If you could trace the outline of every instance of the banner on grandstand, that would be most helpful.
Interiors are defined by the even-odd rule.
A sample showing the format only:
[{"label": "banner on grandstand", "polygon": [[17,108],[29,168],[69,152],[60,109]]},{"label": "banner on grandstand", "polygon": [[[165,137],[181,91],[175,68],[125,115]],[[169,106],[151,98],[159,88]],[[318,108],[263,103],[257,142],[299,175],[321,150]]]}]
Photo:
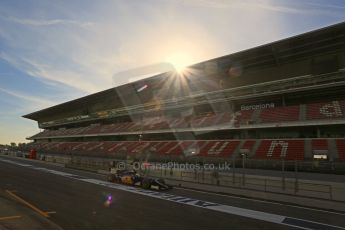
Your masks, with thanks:
[{"label": "banner on grandstand", "polygon": [[241,110],[255,110],[264,109],[273,108],[275,107],[275,103],[263,103],[263,104],[247,105],[241,105]]}]

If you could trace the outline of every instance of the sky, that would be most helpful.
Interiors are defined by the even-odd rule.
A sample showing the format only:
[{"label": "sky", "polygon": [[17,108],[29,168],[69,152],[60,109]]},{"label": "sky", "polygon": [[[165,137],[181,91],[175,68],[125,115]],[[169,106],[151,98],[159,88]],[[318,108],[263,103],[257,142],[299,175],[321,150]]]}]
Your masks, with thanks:
[{"label": "sky", "polygon": [[7,144],[11,142],[26,142],[25,138],[39,132],[36,122],[20,117],[38,110],[112,87],[127,83],[129,79],[119,73],[144,66],[165,63],[188,65],[253,47],[340,22],[345,21],[345,1],[341,0],[172,0],[60,0],[53,1],[38,0],[0,0],[0,144]]}]

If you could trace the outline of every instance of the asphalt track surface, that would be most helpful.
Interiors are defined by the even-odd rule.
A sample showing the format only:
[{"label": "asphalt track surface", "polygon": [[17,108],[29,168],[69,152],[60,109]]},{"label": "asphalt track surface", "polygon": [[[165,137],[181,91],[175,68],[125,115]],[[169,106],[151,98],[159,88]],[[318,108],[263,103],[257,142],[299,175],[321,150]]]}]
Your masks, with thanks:
[{"label": "asphalt track surface", "polygon": [[[110,185],[102,175],[60,167],[44,163],[5,157],[0,157],[0,189],[13,191],[20,197],[44,211],[57,212],[50,215],[49,219],[64,229],[172,229],[264,229],[345,229],[345,214],[328,211],[299,207],[231,196],[224,196],[175,188],[168,192],[160,193],[119,185]],[[113,196],[113,202],[109,207],[104,204],[108,195]]]}]

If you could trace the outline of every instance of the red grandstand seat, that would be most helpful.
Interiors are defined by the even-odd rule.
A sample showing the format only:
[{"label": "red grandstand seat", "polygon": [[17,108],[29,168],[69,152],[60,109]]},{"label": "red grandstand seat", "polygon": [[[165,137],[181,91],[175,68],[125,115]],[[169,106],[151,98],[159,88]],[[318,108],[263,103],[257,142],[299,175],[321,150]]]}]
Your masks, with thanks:
[{"label": "red grandstand seat", "polygon": [[152,144],[153,146],[153,143],[152,142],[148,142],[142,141],[143,142],[139,142],[129,150],[130,153],[139,154],[143,153],[148,149],[149,149]]},{"label": "red grandstand seat", "polygon": [[294,121],[298,121],[299,119],[299,112],[300,106],[285,106],[287,107],[283,107],[269,108],[261,110],[260,117],[261,122],[265,123],[270,122],[275,122]]},{"label": "red grandstand seat", "polygon": [[253,123],[252,117],[253,115],[253,110],[241,110],[243,111],[238,111],[232,115],[231,122],[233,122],[233,123],[235,127],[246,124],[250,124]]},{"label": "red grandstand seat", "polygon": [[171,151],[179,144],[177,141],[164,141],[166,142],[162,142],[163,144],[158,149],[157,147],[157,152],[160,154],[164,155],[168,155],[170,152]]},{"label": "red grandstand seat", "polygon": [[326,103],[322,103],[308,104],[307,107],[307,118],[308,120],[313,119],[334,119],[343,118],[344,116],[344,102],[342,101],[331,101],[333,102]]},{"label": "red grandstand seat", "polygon": [[97,145],[94,146],[92,150],[97,153],[103,154],[107,154],[107,150],[113,146],[114,144],[114,142],[106,141],[105,142],[101,142]]},{"label": "red grandstand seat", "polygon": [[158,153],[158,149],[159,149],[168,142],[153,142],[151,146],[150,147],[150,151],[154,153]]},{"label": "red grandstand seat", "polygon": [[193,118],[191,121],[191,126],[196,128],[201,127],[205,127],[215,125],[220,118],[221,117],[215,114],[204,114],[206,115],[202,115],[194,117]]},{"label": "red grandstand seat", "polygon": [[82,154],[86,155],[90,155],[89,149],[97,143],[98,142],[85,142],[81,144],[74,147],[74,151],[79,153]]},{"label": "red grandstand seat", "polygon": [[235,127],[239,127],[240,125],[249,124],[253,123],[252,117],[253,115],[253,111],[251,110],[245,110],[241,111],[238,111],[233,113],[229,113],[217,114],[215,117],[216,121],[216,125],[231,125]]},{"label": "red grandstand seat", "polygon": [[62,153],[61,148],[60,150],[60,146],[64,144],[64,142],[56,142],[54,143],[55,142],[51,143],[49,147],[46,148],[46,151],[53,153],[58,153],[56,154]]},{"label": "red grandstand seat", "polygon": [[255,140],[246,140],[243,144],[240,150],[241,152],[245,152],[250,153],[252,150],[256,142]]},{"label": "red grandstand seat", "polygon": [[170,128],[187,128],[188,126],[188,124],[184,118],[179,118],[177,119],[173,119],[169,121],[169,124]]},{"label": "red grandstand seat", "polygon": [[157,130],[161,129],[160,124],[164,123],[163,122],[160,118],[156,118],[156,120],[149,119],[151,120],[147,121],[146,120],[143,124],[142,122],[142,130]]},{"label": "red grandstand seat", "polygon": [[123,151],[128,154],[131,154],[133,149],[137,148],[135,147],[141,144],[141,142],[129,141],[125,141],[127,142],[123,142],[123,144],[120,149],[117,149],[117,151]]},{"label": "red grandstand seat", "polygon": [[64,154],[68,154],[70,152],[70,148],[69,146],[70,142],[64,142],[58,147],[59,149],[59,153]]},{"label": "red grandstand seat", "polygon": [[315,150],[328,150],[328,143],[326,139],[313,139],[311,143],[312,143],[312,149]]},{"label": "red grandstand seat", "polygon": [[184,151],[184,155],[187,157],[201,156],[200,155],[201,150],[207,143],[207,141],[193,141],[193,143],[187,147]]},{"label": "red grandstand seat", "polygon": [[123,145],[123,142],[111,142],[113,143],[108,146],[103,150],[105,151],[109,154],[112,154],[117,152],[115,151]]},{"label": "red grandstand seat", "polygon": [[81,128],[73,128],[69,129],[68,134],[69,135],[77,135],[82,133],[80,132],[82,132],[84,127],[79,127]]},{"label": "red grandstand seat", "polygon": [[304,158],[304,140],[262,140],[260,145],[258,148],[254,157],[258,159],[280,159],[282,158],[286,160],[303,160]]},{"label": "red grandstand seat", "polygon": [[98,124],[94,125],[89,126],[86,130],[86,126],[84,130],[82,130],[82,133],[85,134],[92,134],[99,133],[102,127],[102,125]]},{"label": "red grandstand seat", "polygon": [[219,116],[217,124],[221,125],[225,124],[229,124],[231,121],[232,116],[231,113],[224,113],[217,115]]},{"label": "red grandstand seat", "polygon": [[50,142],[46,142],[44,143],[39,143],[35,144],[35,146],[37,149],[38,150],[44,151],[48,145],[49,146],[51,143]]},{"label": "red grandstand seat", "polygon": [[90,142],[78,142],[76,145],[75,144],[71,150],[74,152],[78,152],[83,150],[83,146],[85,146]]},{"label": "red grandstand seat", "polygon": [[113,130],[116,125],[117,124],[109,124],[105,125],[101,125],[99,132],[100,133],[112,133]]},{"label": "red grandstand seat", "polygon": [[177,141],[177,146],[176,144],[174,148],[172,148],[166,152],[167,154],[174,155],[182,155],[186,152],[188,151],[188,147],[192,145],[193,143],[194,145],[194,141],[179,141],[178,143]]},{"label": "red grandstand seat", "polygon": [[112,147],[109,150],[108,148],[108,152],[116,153],[119,152],[125,152],[127,151],[127,147],[131,144],[133,144],[133,142],[116,142],[116,145]]},{"label": "red grandstand seat", "polygon": [[105,144],[103,143],[105,142],[92,142],[87,146],[86,147],[86,151],[91,152],[100,147]]},{"label": "red grandstand seat", "polygon": [[199,154],[200,156],[213,157],[228,157],[232,155],[237,147],[239,145],[240,141],[228,140],[226,141],[222,140],[220,141],[208,141],[201,149]]},{"label": "red grandstand seat", "polygon": [[118,123],[116,127],[114,127],[113,131],[116,132],[127,132],[134,123],[132,122],[125,122],[123,123]]},{"label": "red grandstand seat", "polygon": [[132,122],[132,125],[131,125],[126,128],[127,130],[124,132],[133,132],[140,131],[144,130],[144,126],[143,122],[139,121],[137,122]]},{"label": "red grandstand seat", "polygon": [[345,161],[345,139],[337,139],[336,142],[337,148],[338,150],[339,160],[344,161]]},{"label": "red grandstand seat", "polygon": [[42,137],[46,137],[50,135],[50,130],[45,130],[41,132],[32,136],[33,140],[35,138]]}]

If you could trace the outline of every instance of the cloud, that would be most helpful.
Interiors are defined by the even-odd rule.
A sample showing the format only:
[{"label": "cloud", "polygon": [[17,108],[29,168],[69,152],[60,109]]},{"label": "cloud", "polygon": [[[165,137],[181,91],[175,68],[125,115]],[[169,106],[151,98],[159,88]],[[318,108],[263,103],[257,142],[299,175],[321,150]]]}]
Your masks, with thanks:
[{"label": "cloud", "polygon": [[[219,0],[210,1],[206,0],[181,0],[180,3],[189,5],[196,4],[214,8],[207,17],[196,20],[186,12],[196,10],[192,7],[185,8],[183,12],[174,11],[170,4],[161,7],[151,8],[142,3],[141,14],[134,13],[123,4],[121,11],[116,8],[116,4],[100,9],[89,9],[94,17],[90,17],[91,22],[84,22],[77,16],[75,20],[63,19],[36,19],[13,16],[6,18],[6,23],[24,25],[18,29],[11,25],[0,29],[0,36],[6,41],[8,48],[0,54],[0,58],[4,59],[23,72],[42,81],[43,83],[51,85],[55,83],[63,84],[83,93],[92,93],[112,86],[112,77],[115,73],[163,61],[174,52],[189,52],[193,58],[192,62],[198,62],[247,48],[249,43],[255,45],[269,38],[276,38],[280,31],[274,24],[278,24],[279,20],[271,20],[266,11],[260,8],[254,10],[255,4],[251,9],[238,0],[233,1]],[[119,77],[113,81],[115,86],[129,82],[128,78]],[[262,28],[260,34],[254,38],[249,34],[258,28]],[[218,9],[225,7],[232,7],[225,12]],[[239,12],[238,7],[243,7],[243,12]],[[254,20],[255,24],[244,22]],[[266,26],[267,20],[271,22],[270,26]],[[73,28],[67,25],[75,25],[79,27]],[[49,27],[52,25],[62,25],[58,27]],[[208,16],[214,21],[208,22]],[[60,12],[61,16],[68,14]],[[198,8],[195,13],[200,13]],[[209,9],[204,9],[209,13]],[[263,19],[260,23],[258,19]],[[134,78],[138,76],[130,76]]]},{"label": "cloud", "polygon": [[204,7],[221,8],[227,8],[232,6],[238,2],[239,1],[230,1],[232,2],[225,0],[178,0],[178,1],[180,4],[198,6]]},{"label": "cloud", "polygon": [[82,92],[87,93],[92,93],[100,90],[104,88],[109,84],[102,83],[102,81],[97,83],[97,79],[91,80],[87,73],[80,71],[65,69],[61,69],[49,63],[38,63],[34,57],[13,57],[6,53],[0,53],[0,58],[6,61],[14,67],[20,70],[33,77],[40,79],[43,83],[51,86],[58,87],[58,83],[68,86]]},{"label": "cloud", "polygon": [[30,68],[26,68],[26,73],[34,77],[41,78],[52,82],[56,82],[61,83],[70,87],[77,89],[86,93],[90,93],[98,91],[105,87],[108,84],[102,84],[101,80],[97,85],[97,79],[90,79],[90,76],[86,76],[89,74],[78,70],[60,69],[48,64],[41,64],[26,58],[21,59]]},{"label": "cloud", "polygon": [[30,103],[34,104],[39,107],[45,107],[50,106],[55,104],[56,102],[46,99],[40,98],[42,97],[37,97],[19,92],[7,89],[1,88],[0,86],[0,92],[2,92],[19,99]]},{"label": "cloud", "polygon": [[[1,52],[0,57],[16,68],[29,75],[41,80],[46,84],[53,84],[56,82],[72,87],[79,91],[86,93],[91,93],[99,91],[112,86],[112,76],[114,73],[144,65],[154,63],[164,59],[164,56],[156,56],[163,53],[158,49],[165,49],[164,44],[164,40],[175,39],[169,32],[169,28],[157,23],[164,35],[156,38],[156,32],[148,25],[138,26],[134,32],[127,28],[123,28],[122,32],[118,33],[121,28],[114,28],[111,22],[106,22],[101,26],[91,29],[85,34],[81,31],[75,30],[71,31],[67,28],[47,32],[45,28],[28,29],[25,35],[27,39],[20,40],[23,36],[22,32],[11,28],[7,32],[5,38],[12,49]],[[115,85],[123,84],[128,82],[128,78],[119,78],[114,81]],[[196,28],[193,33],[198,32],[195,25],[190,25]],[[162,44],[157,46],[157,42]]]},{"label": "cloud", "polygon": [[260,0],[255,1],[245,0],[235,0],[231,1],[227,0],[179,0],[178,2],[181,4],[208,8],[229,9],[229,8],[240,9],[245,10],[250,8],[259,9],[263,9],[268,11],[286,13],[292,14],[311,15],[318,15],[339,16],[343,16],[343,12],[344,6],[328,4],[320,4],[313,2],[303,1],[290,1],[292,2],[284,1]]},{"label": "cloud", "polygon": [[305,4],[319,8],[329,8],[335,10],[341,10],[345,9],[345,6],[333,4],[325,3],[319,4],[321,3],[317,3],[314,1],[310,1],[312,2],[306,2]]},{"label": "cloud", "polygon": [[62,25],[69,25],[78,26],[86,28],[94,25],[96,23],[92,22],[81,22],[73,20],[61,19],[35,19],[23,18],[11,17],[7,17],[6,20],[19,24],[29,26],[43,26]]},{"label": "cloud", "polygon": [[297,3],[280,4],[276,2],[275,2],[259,1],[261,2],[252,3],[244,2],[239,5],[243,7],[260,8],[270,11],[277,12],[292,14],[309,15],[324,15],[333,16],[342,15],[342,12],[337,12],[331,11],[320,6],[312,7],[310,4],[309,7],[305,7],[305,5],[300,3],[296,4]]},{"label": "cloud", "polygon": [[[73,20],[61,18],[61,15],[72,15],[65,12],[59,12],[57,19],[38,19],[33,15],[26,17],[15,16],[5,17],[5,27],[0,27],[0,38],[6,41],[7,49],[0,54],[0,58],[4,59],[23,72],[49,85],[62,84],[71,87],[82,93],[92,93],[112,86],[112,77],[115,73],[134,68],[164,61],[166,57],[177,50],[192,53],[193,61],[198,62],[271,41],[281,38],[284,29],[281,25],[282,19],[273,12],[279,12],[305,14],[306,9],[296,4],[279,4],[275,1],[221,0],[180,0],[179,3],[190,7],[183,7],[183,12],[175,11],[171,4],[149,7],[144,4],[140,5],[141,14],[135,13],[125,4],[121,4],[121,10],[118,9],[118,5],[113,3],[104,8],[86,9],[90,17],[79,17],[75,14]],[[128,82],[128,78],[119,78],[114,81],[115,85],[123,84]],[[190,6],[204,6],[204,10]],[[86,22],[80,18],[89,18],[91,22]],[[199,16],[198,20],[192,17],[194,13]],[[48,9],[54,14],[53,7]],[[321,7],[316,7],[312,9],[318,9],[322,11]],[[17,24],[23,25],[19,27],[12,26]],[[205,11],[207,15],[200,17]],[[52,25],[61,25],[56,28]],[[167,2],[162,0],[159,3]]]}]

